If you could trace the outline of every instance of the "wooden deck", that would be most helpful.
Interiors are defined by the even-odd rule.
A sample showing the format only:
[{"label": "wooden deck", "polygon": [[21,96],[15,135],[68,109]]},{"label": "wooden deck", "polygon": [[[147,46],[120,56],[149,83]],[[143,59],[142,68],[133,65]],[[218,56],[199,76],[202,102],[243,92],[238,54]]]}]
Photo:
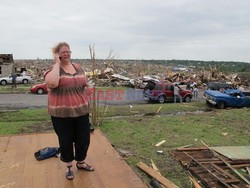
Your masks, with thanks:
[{"label": "wooden deck", "polygon": [[0,188],[10,187],[27,188],[61,188],[65,187],[90,188],[143,188],[147,187],[137,175],[118,154],[99,130],[95,130],[91,135],[91,144],[86,161],[95,168],[94,172],[79,171],[74,167],[73,169],[75,177],[74,181],[70,181],[65,178],[65,165],[57,158],[52,158],[41,161],[37,161],[34,157],[34,152],[45,147],[57,147],[57,136],[53,133],[36,134],[12,136],[0,137]]}]

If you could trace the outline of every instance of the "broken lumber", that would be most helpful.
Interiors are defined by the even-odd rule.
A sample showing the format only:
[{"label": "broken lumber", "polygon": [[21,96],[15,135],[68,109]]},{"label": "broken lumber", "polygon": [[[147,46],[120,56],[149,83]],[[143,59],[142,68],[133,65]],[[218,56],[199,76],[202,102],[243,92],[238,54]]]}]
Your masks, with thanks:
[{"label": "broken lumber", "polygon": [[193,177],[189,176],[190,180],[194,187],[195,188],[202,188],[200,185]]},{"label": "broken lumber", "polygon": [[158,143],[154,145],[157,147],[159,147],[159,146],[166,142],[166,140],[163,140]]},{"label": "broken lumber", "polygon": [[214,156],[218,157],[225,165],[226,163],[226,167],[227,166],[236,174],[249,185],[250,185],[250,182],[240,173],[234,168],[225,160],[221,157],[215,152],[207,145],[201,140],[202,144],[203,144],[212,152]]},{"label": "broken lumber", "polygon": [[188,156],[197,164],[210,174],[214,177],[221,183],[222,183],[225,187],[230,188],[232,187],[229,185],[219,177],[210,170],[203,165],[187,153],[185,151],[184,153]]},{"label": "broken lumber", "polygon": [[[155,170],[158,174],[161,175],[160,171],[159,170],[157,166],[155,164],[152,159],[149,160],[151,161],[151,166],[153,170]],[[153,179],[151,179],[151,183],[153,183],[151,184],[154,187],[152,184],[156,184],[155,187],[157,187],[157,182],[159,183],[160,187],[162,187],[159,181],[154,178]],[[164,186],[164,187],[166,187]],[[159,187],[159,186],[158,186]]]},{"label": "broken lumber", "polygon": [[189,144],[187,145],[181,146],[176,149],[179,149],[187,148],[194,145],[195,144],[193,144]]},{"label": "broken lumber", "polygon": [[219,173],[225,176],[226,177],[231,178],[227,180],[225,180],[225,182],[230,183],[239,183],[241,182],[232,175],[226,171],[221,168],[217,165],[213,163],[210,164],[214,169],[215,170]]},{"label": "broken lumber", "polygon": [[204,147],[192,148],[188,148],[180,147],[175,150],[180,151],[195,151],[206,150],[208,149]]},{"label": "broken lumber", "polygon": [[249,176],[250,174],[250,168],[248,167],[246,167],[246,169],[248,173]]},{"label": "broken lumber", "polygon": [[161,175],[161,174],[158,168],[155,164],[152,159],[150,159],[151,161],[151,165],[154,170],[160,175]]},{"label": "broken lumber", "polygon": [[162,106],[160,106],[157,111],[156,114],[159,113],[160,109],[161,111]]},{"label": "broken lumber", "polygon": [[157,180],[162,184],[168,188],[178,188],[178,186],[177,186],[173,183],[161,175],[160,175],[153,169],[148,166],[144,163],[143,162],[139,162],[138,161],[137,166],[141,169],[146,173]]}]

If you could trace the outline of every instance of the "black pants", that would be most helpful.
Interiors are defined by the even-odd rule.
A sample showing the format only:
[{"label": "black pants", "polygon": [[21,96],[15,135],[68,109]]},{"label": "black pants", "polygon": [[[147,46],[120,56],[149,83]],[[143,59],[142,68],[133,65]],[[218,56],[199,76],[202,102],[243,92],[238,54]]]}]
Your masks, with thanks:
[{"label": "black pants", "polygon": [[53,117],[52,115],[51,117],[54,129],[58,137],[61,154],[61,160],[64,162],[70,162],[74,160],[79,161],[83,161],[86,157],[90,142],[90,131],[89,114],[82,116],[78,117],[68,118]]}]

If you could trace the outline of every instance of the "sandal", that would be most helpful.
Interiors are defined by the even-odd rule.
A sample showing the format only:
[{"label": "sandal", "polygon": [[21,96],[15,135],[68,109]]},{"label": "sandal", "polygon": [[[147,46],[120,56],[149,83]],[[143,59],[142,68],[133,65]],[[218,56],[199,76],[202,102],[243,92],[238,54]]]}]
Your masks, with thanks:
[{"label": "sandal", "polygon": [[71,169],[72,165],[69,166],[67,166],[68,170],[66,173],[66,178],[69,180],[73,180],[74,178],[73,170],[72,172]]},{"label": "sandal", "polygon": [[[77,162],[76,165],[77,169],[82,170],[90,171],[94,171],[94,168],[83,161],[84,162]],[[82,166],[79,166],[80,165]]]}]

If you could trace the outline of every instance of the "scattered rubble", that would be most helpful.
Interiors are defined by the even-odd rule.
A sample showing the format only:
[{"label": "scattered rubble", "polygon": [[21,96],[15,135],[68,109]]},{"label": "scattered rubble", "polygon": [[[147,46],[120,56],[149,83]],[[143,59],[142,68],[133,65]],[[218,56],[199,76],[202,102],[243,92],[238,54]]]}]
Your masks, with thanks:
[{"label": "scattered rubble", "polygon": [[[250,156],[248,152],[248,158],[240,159],[242,158],[234,158],[234,159],[226,157],[221,153],[214,152],[212,148],[205,147],[191,148],[186,148],[182,147],[170,152],[170,154],[179,160],[182,164],[182,165],[186,167],[193,176],[197,178],[202,185],[206,187],[242,187],[240,188],[246,187],[249,182],[242,174],[237,174],[239,173],[238,169],[245,169],[250,166]],[[238,154],[234,151],[242,151],[242,146],[237,147],[235,146],[233,150],[231,149],[233,153]],[[243,153],[247,152],[246,148],[249,148],[249,146],[246,146]]]},{"label": "scattered rubble", "polygon": [[[90,79],[95,75],[98,79],[96,84],[99,86],[123,86],[130,87],[139,88],[143,89],[149,80],[155,82],[162,81],[177,82],[181,81],[190,82],[195,82],[200,87],[205,87],[208,82],[217,81],[222,82],[226,82],[237,86],[240,85],[249,86],[250,82],[249,75],[241,74],[235,74],[227,75],[223,73],[218,71],[216,67],[212,67],[208,70],[202,69],[197,69],[194,67],[188,69],[188,72],[184,66],[185,71],[177,69],[167,66],[155,64],[144,64],[139,61],[138,62],[134,61],[131,63],[128,59],[127,61],[121,60],[117,60],[110,63],[106,63],[102,60],[96,60],[96,69],[92,72],[91,61],[89,60],[73,60],[81,65]],[[31,75],[35,82],[43,82],[43,72],[49,67],[53,64],[52,60],[38,60],[15,60],[15,66],[17,71],[21,71],[21,69],[25,68],[27,75]]]}]

